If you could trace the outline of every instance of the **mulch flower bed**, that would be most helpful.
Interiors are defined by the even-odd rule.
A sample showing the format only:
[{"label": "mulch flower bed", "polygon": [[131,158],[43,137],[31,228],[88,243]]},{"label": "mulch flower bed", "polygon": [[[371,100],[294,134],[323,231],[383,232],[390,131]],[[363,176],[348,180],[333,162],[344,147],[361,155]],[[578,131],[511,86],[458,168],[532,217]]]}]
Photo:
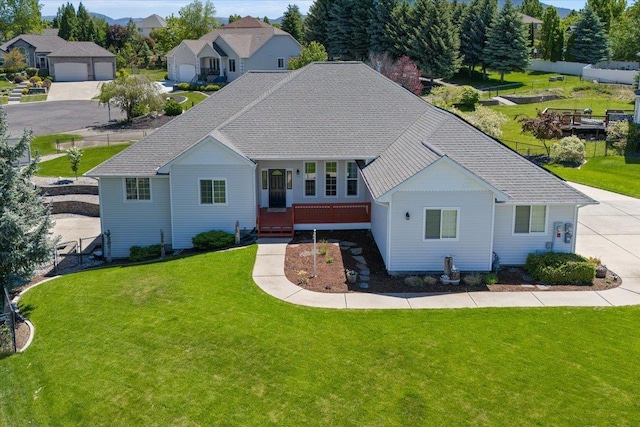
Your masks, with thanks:
[{"label": "mulch flower bed", "polygon": [[[622,280],[608,270],[606,278],[594,280],[593,284],[588,286],[546,285],[536,283],[529,278],[521,267],[502,267],[498,274],[498,283],[491,285],[480,284],[471,286],[463,283],[456,285],[445,285],[439,282],[429,285],[423,283],[418,286],[410,286],[404,280],[408,277],[387,274],[382,258],[370,233],[365,230],[350,230],[346,231],[317,231],[315,275],[314,270],[312,232],[297,232],[294,238],[287,248],[285,260],[285,274],[289,281],[305,289],[320,292],[333,293],[356,292],[383,293],[411,293],[422,292],[451,293],[485,291],[498,292],[531,291],[598,291],[618,287]],[[358,263],[351,254],[351,248],[340,248],[339,242],[354,242],[356,247],[361,248],[370,276],[367,289],[362,289],[359,282],[352,284],[346,282],[345,269],[359,271]],[[438,278],[442,272],[428,274],[434,278]],[[461,271],[463,278],[467,272]]]}]

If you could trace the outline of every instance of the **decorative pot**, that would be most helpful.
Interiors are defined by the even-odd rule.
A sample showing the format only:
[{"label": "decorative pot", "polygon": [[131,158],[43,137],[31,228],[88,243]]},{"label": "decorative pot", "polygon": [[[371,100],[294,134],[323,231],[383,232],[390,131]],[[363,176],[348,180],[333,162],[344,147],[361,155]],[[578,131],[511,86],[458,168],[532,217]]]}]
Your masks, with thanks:
[{"label": "decorative pot", "polygon": [[606,265],[597,265],[596,268],[596,278],[604,278],[606,277],[607,269]]}]

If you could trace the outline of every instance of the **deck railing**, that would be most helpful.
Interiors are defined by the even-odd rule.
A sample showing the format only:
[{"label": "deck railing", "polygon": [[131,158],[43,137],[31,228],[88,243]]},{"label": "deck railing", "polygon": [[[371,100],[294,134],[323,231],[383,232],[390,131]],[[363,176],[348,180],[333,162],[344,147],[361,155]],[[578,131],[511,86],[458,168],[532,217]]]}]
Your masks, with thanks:
[{"label": "deck railing", "polygon": [[371,221],[371,203],[366,203],[357,202],[353,203],[324,203],[302,204],[292,204],[293,216],[294,224],[335,223],[366,223]]}]

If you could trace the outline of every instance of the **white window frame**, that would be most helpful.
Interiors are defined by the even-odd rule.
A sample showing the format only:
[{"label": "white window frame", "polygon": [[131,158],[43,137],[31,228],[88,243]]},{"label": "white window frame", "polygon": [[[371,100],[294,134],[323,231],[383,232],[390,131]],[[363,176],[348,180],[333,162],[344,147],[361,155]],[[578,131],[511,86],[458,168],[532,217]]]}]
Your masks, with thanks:
[{"label": "white window frame", "polygon": [[[359,173],[357,163],[354,161],[347,161],[345,165],[345,197],[354,198],[359,197],[359,187],[360,189],[359,180]],[[356,195],[349,195],[348,192],[349,185],[349,181],[356,181]],[[354,164],[355,168],[355,178],[349,178],[349,164]]]},{"label": "white window frame", "polygon": [[[305,161],[303,164],[303,198],[318,198],[318,165],[316,161]],[[307,179],[306,164],[314,164],[315,166],[314,179],[315,183],[314,188],[315,186],[315,195],[307,195],[306,182],[312,179]]]},{"label": "white window frame", "polygon": [[[339,186],[338,182],[339,178],[339,161],[324,161],[324,198],[337,198],[339,194]],[[328,189],[327,184],[327,173],[328,175],[327,166],[330,162],[335,164],[335,195],[328,195],[327,193]]]},{"label": "white window frame", "polygon": [[[514,205],[513,210],[511,231],[513,236],[543,235],[547,234],[547,227],[548,221],[549,209],[547,205],[538,205],[534,204],[532,205]],[[522,207],[522,206],[530,208],[529,215],[529,231],[525,233],[517,232],[515,231],[516,221],[516,217],[517,207]],[[533,209],[535,207],[541,207],[545,209],[544,224],[544,231],[531,231],[532,227]]]},{"label": "white window frame", "polygon": [[[277,68],[280,69],[285,69],[286,67],[286,62],[284,57],[278,57],[277,60]],[[282,62],[282,66],[280,65]]]},{"label": "white window frame", "polygon": [[[153,201],[152,179],[148,177],[124,177],[122,181],[123,185],[123,198],[125,202],[135,202],[148,203]],[[140,199],[139,180],[146,179],[149,183],[149,199]],[[127,179],[136,179],[136,198],[127,198]]]},{"label": "white window frame", "polygon": [[[422,224],[422,237],[423,241],[427,242],[440,241],[458,241],[460,233],[460,207],[423,207]],[[436,211],[438,210],[440,211],[440,229],[439,238],[426,238],[426,211]],[[456,237],[452,238],[448,237],[442,238],[443,215],[442,217],[444,211],[456,211]]]},{"label": "white window frame", "polygon": [[236,71],[236,60],[232,58],[231,57],[228,61],[229,72],[235,73]]},{"label": "white window frame", "polygon": [[[218,177],[210,178],[208,177],[198,178],[198,202],[200,206],[228,206],[228,183],[226,178],[216,178]],[[201,182],[203,181],[211,181],[212,189],[212,203],[202,203]],[[223,181],[225,186],[225,203],[215,202],[215,193],[214,182],[216,181]]]}]

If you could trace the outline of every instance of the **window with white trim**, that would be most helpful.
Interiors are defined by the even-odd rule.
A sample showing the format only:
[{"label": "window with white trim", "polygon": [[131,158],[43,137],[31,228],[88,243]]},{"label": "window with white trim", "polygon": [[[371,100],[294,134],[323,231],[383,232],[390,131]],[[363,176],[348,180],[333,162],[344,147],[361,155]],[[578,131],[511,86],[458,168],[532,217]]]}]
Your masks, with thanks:
[{"label": "window with white trim", "polygon": [[222,179],[215,180],[209,179],[200,179],[200,204],[227,204],[226,185],[226,180]]},{"label": "window with white trim", "polygon": [[358,196],[358,170],[356,162],[347,162],[346,181],[346,192],[347,196]]},{"label": "window with white trim", "polygon": [[434,209],[426,208],[424,218],[424,239],[428,240],[435,239],[457,239],[458,235],[458,216],[459,209]]},{"label": "window with white trim", "polygon": [[304,162],[304,170],[305,190],[304,196],[311,197],[316,196],[316,162]]},{"label": "window with white trim", "polygon": [[125,178],[126,200],[151,200],[150,178]]},{"label": "window with white trim", "polygon": [[515,234],[544,233],[546,230],[546,206],[542,205],[523,205],[521,206],[515,206],[514,235]]},{"label": "window with white trim", "polygon": [[337,197],[337,162],[333,161],[334,162],[325,162],[325,195],[328,197]]},{"label": "window with white trim", "polygon": [[285,58],[280,57],[282,58],[277,58],[277,68],[281,69],[285,68]]},{"label": "window with white trim", "polygon": [[236,72],[236,63],[235,59],[229,59],[228,62],[229,68],[229,72]]}]

